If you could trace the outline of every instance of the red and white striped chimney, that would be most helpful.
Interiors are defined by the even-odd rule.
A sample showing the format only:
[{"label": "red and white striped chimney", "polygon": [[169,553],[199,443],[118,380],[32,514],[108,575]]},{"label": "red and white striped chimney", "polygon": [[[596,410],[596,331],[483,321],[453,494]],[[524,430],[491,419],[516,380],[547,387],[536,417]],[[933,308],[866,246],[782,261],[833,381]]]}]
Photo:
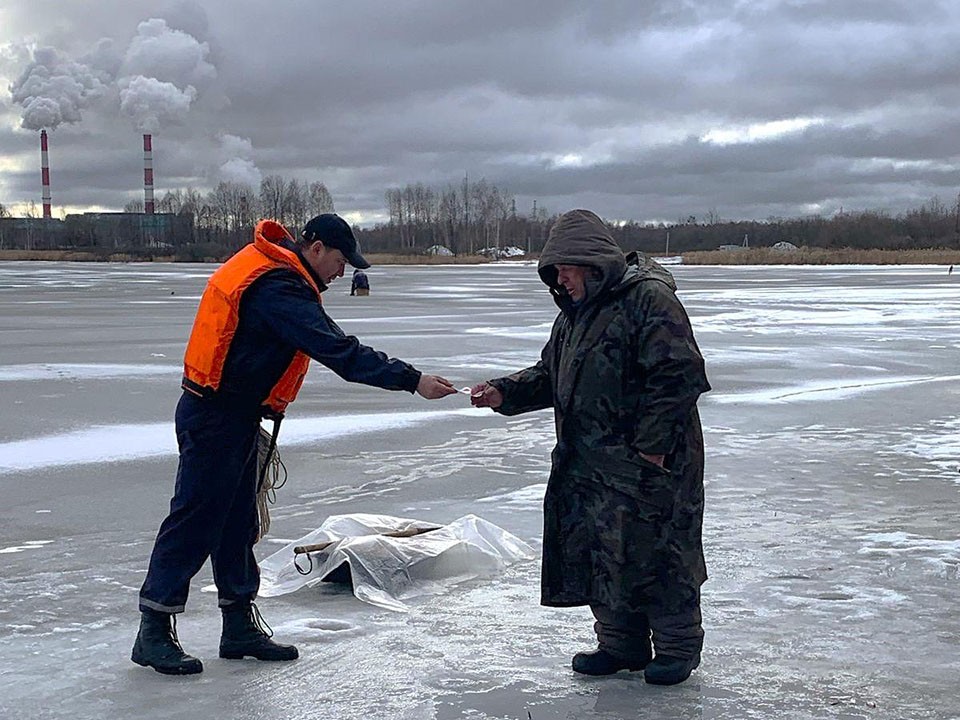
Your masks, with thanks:
[{"label": "red and white striped chimney", "polygon": [[42,184],[42,196],[43,218],[52,218],[51,207],[51,202],[50,181],[48,155],[48,138],[46,130],[41,130],[40,136],[41,156]]},{"label": "red and white striped chimney", "polygon": [[154,200],[153,177],[152,154],[152,136],[149,134],[143,134],[144,161],[144,213],[150,215],[154,214]]}]

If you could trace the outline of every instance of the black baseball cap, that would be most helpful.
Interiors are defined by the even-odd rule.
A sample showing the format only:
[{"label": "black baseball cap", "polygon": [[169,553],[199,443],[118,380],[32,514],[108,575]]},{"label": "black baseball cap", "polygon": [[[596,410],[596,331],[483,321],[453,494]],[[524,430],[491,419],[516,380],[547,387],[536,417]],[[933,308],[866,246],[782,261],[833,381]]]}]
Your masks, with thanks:
[{"label": "black baseball cap", "polygon": [[370,264],[361,256],[359,244],[355,237],[348,223],[335,213],[324,213],[313,218],[306,223],[301,234],[304,239],[310,242],[319,240],[326,246],[340,250],[349,264],[355,268],[362,269],[370,268]]}]

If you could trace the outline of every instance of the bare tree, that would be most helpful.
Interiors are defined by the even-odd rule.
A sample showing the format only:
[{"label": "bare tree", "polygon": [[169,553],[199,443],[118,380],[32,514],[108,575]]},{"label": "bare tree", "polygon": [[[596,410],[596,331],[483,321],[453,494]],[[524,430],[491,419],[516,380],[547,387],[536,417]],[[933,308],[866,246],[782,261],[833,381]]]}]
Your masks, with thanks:
[{"label": "bare tree", "polygon": [[220,182],[211,192],[208,199],[216,226],[224,231],[231,232],[236,232],[253,225],[256,213],[256,196],[253,188],[246,184],[233,182]]},{"label": "bare tree", "polygon": [[468,175],[465,173],[462,186],[462,207],[463,213],[462,232],[463,238],[468,245],[468,252],[472,255],[474,250],[473,243],[473,236],[470,230],[471,198]]},{"label": "bare tree", "polygon": [[303,182],[293,178],[285,185],[284,202],[284,216],[285,222],[299,228],[306,224],[310,204],[308,186]]},{"label": "bare tree", "polygon": [[284,215],[285,206],[286,183],[280,175],[268,175],[261,180],[259,191],[259,197],[262,214],[267,218],[274,219],[283,224],[287,221]]},{"label": "bare tree", "polygon": [[201,192],[193,188],[189,187],[183,192],[181,205],[177,212],[181,215],[189,215],[193,217],[195,226],[204,226],[210,215],[210,208],[208,203]]},{"label": "bare tree", "polygon": [[471,188],[471,199],[477,226],[478,235],[486,247],[499,246],[499,237],[500,223],[506,216],[510,206],[505,201],[503,195],[497,187],[488,183],[484,177]]},{"label": "bare tree", "polygon": [[167,191],[162,197],[157,204],[157,211],[161,213],[167,213],[180,214],[184,201],[184,194],[182,190],[178,189],[174,191]]},{"label": "bare tree", "polygon": [[411,246],[419,245],[421,240],[427,244],[433,244],[436,235],[434,223],[437,212],[436,208],[437,204],[436,196],[433,190],[420,182],[415,185],[407,187],[410,202],[409,213],[411,224],[410,242]]},{"label": "bare tree", "polygon": [[205,195],[194,189],[188,188],[186,192],[187,198],[185,202],[186,208],[193,214],[195,230],[194,240],[198,241],[202,238],[208,241],[212,239],[212,235],[216,228],[213,209],[210,200],[209,195]]},{"label": "bare tree", "polygon": [[402,202],[404,214],[404,223],[405,227],[402,236],[404,247],[411,248],[415,245],[415,214],[414,216],[415,196],[414,187],[408,183],[402,190]]},{"label": "bare tree", "polygon": [[123,207],[123,213],[137,213],[141,214],[144,213],[144,201],[139,199],[127,201]]},{"label": "bare tree", "polygon": [[407,219],[404,196],[404,190],[397,188],[391,188],[386,191],[385,195],[385,199],[387,203],[390,220],[390,226],[393,231],[399,234],[399,243],[401,247],[406,247],[407,243]]},{"label": "bare tree", "polygon": [[442,243],[454,252],[462,252],[462,236],[460,232],[463,213],[463,203],[457,187],[449,186],[441,193],[438,204],[437,219]]},{"label": "bare tree", "polygon": [[331,213],[335,212],[334,202],[330,193],[323,182],[315,181],[309,185],[309,202],[310,214],[313,216],[325,213]]}]

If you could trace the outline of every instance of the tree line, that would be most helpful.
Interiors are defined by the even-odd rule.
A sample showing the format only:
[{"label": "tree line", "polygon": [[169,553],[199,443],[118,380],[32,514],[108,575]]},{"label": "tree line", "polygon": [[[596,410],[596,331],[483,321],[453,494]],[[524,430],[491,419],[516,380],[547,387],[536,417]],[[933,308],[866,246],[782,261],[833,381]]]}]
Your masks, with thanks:
[{"label": "tree line", "polygon": [[[390,220],[370,228],[354,228],[364,249],[373,252],[419,253],[434,245],[443,245],[456,254],[473,254],[482,249],[512,245],[533,251],[542,247],[550,221],[547,212],[534,206],[529,214],[518,213],[514,196],[484,179],[471,182],[466,176],[462,183],[437,189],[419,183],[388,189],[383,196]],[[244,183],[222,182],[205,194],[190,188],[165,192],[156,203],[157,213],[190,214],[194,218],[196,242],[215,243],[234,249],[248,242],[252,228],[259,218],[274,218],[295,232],[316,214],[336,211],[332,197],[323,182],[307,183],[271,174],[263,179],[258,190]],[[143,212],[143,200],[126,203],[123,211],[133,213]]]},{"label": "tree line", "polygon": [[[716,249],[724,245],[769,247],[783,241],[800,247],[893,249],[960,248],[960,195],[957,202],[950,208],[937,196],[916,208],[894,215],[881,211],[840,212],[831,217],[769,218],[765,220],[725,220],[711,210],[703,220],[691,215],[671,223],[608,222],[612,235],[624,249],[660,255]],[[535,203],[527,214],[518,212],[515,197],[483,179],[471,185],[466,178],[461,185],[435,189],[418,183],[388,190],[385,197],[390,221],[359,231],[364,247],[374,251],[419,252],[438,243],[458,254],[471,254],[482,248],[514,246],[535,254],[541,250],[557,217]]]},{"label": "tree line", "polygon": [[780,242],[790,243],[798,247],[833,249],[843,248],[900,250],[934,248],[960,249],[960,201],[949,208],[937,196],[918,207],[895,215],[879,211],[840,212],[831,217],[769,218],[763,221],[723,220],[714,216],[701,221],[692,216],[670,224],[646,224],[630,222],[615,225],[610,228],[622,247],[658,254],[678,254],[683,252],[713,250],[725,245],[757,247],[770,247]]},{"label": "tree line", "polygon": [[[830,217],[769,218],[761,221],[725,220],[712,210],[702,220],[692,215],[670,223],[613,222],[608,226],[621,247],[657,255],[716,249],[723,245],[771,246],[780,241],[815,248],[868,248],[885,249],[960,248],[960,199],[950,207],[936,196],[919,207],[894,215],[879,211],[840,212]],[[419,182],[386,190],[384,197],[388,220],[370,227],[354,228],[365,252],[422,253],[439,244],[456,254],[474,254],[485,248],[515,246],[535,255],[540,251],[557,216],[535,202],[526,212],[518,210],[514,195],[483,178],[472,182],[466,175],[462,182],[434,188]],[[204,257],[227,255],[249,242],[253,226],[260,217],[274,218],[295,232],[316,214],[336,211],[333,199],[323,181],[308,182],[271,175],[262,179],[259,188],[237,182],[222,182],[206,193],[190,188],[165,192],[156,203],[156,211],[189,218],[189,237],[176,236],[167,245],[204,245]],[[136,200],[123,207],[128,213],[143,213],[143,201]],[[0,203],[0,220],[11,215]]]}]

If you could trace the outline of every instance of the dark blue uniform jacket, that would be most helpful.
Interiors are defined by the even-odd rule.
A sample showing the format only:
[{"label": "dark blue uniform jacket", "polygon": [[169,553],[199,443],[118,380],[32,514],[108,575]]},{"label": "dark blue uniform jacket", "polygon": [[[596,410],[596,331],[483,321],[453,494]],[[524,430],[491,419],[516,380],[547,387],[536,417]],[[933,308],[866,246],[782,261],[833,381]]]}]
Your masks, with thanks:
[{"label": "dark blue uniform jacket", "polygon": [[[348,335],[331,319],[318,301],[314,290],[294,270],[276,269],[261,276],[244,293],[241,300],[238,327],[227,357],[218,396],[231,404],[262,403],[285,370],[298,349],[332,370],[345,380],[387,389],[415,392],[421,373],[409,364],[360,343],[356,337]],[[305,261],[300,258],[322,292],[327,287]]]}]

